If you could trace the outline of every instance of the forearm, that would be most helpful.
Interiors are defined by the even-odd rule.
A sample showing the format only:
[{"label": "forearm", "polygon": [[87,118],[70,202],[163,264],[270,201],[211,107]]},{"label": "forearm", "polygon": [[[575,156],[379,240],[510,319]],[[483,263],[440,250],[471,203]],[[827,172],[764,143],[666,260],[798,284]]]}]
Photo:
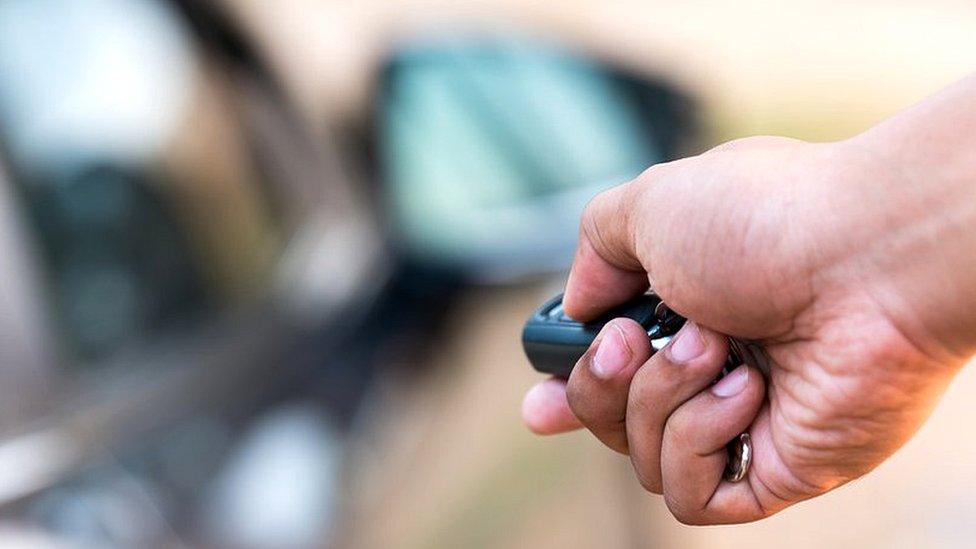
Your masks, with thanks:
[{"label": "forearm", "polygon": [[955,187],[954,191],[967,191],[970,197],[976,197],[976,72],[939,93],[886,120],[855,138],[862,141],[914,173],[909,175],[937,178],[941,185]]},{"label": "forearm", "polygon": [[934,354],[946,352],[962,360],[976,351],[976,78],[974,74],[921,103],[898,114],[851,140],[852,144],[871,151],[891,169],[900,171],[903,184],[890,188],[891,201],[892,233],[899,233],[890,265],[891,287],[890,307],[902,316],[906,331],[924,334],[932,344]]}]

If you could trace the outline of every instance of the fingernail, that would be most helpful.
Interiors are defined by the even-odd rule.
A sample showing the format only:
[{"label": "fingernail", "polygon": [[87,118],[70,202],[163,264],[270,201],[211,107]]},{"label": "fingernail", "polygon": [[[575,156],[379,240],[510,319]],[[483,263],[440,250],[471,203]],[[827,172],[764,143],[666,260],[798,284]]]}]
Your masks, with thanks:
[{"label": "fingernail", "polygon": [[590,365],[592,372],[597,376],[604,379],[610,379],[621,371],[631,359],[631,352],[626,343],[622,330],[614,324],[609,324],[604,331],[605,331]]},{"label": "fingernail", "polygon": [[680,363],[687,362],[699,356],[704,352],[705,344],[697,324],[688,320],[669,345],[669,353],[672,361]]},{"label": "fingernail", "polygon": [[724,377],[711,387],[711,392],[718,397],[726,398],[734,396],[740,393],[746,386],[748,382],[748,366],[741,365],[735,369]]}]

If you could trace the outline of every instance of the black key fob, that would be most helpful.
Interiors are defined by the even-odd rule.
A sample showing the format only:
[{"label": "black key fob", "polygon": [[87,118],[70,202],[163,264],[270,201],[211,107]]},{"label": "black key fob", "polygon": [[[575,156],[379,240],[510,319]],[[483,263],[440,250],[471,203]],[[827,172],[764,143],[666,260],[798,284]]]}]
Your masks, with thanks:
[{"label": "black key fob", "polygon": [[586,323],[576,321],[568,317],[563,310],[561,294],[540,306],[527,321],[522,334],[523,348],[531,364],[537,371],[563,378],[568,378],[576,362],[581,358],[605,324],[615,318],[626,317],[634,320],[644,328],[655,350],[662,348],[684,323],[685,319],[672,311],[655,294],[645,294],[609,312],[597,321]]},{"label": "black key fob", "polygon": [[[569,318],[563,311],[561,294],[545,303],[535,311],[525,324],[522,335],[523,348],[534,370],[568,380],[575,365],[587,350],[606,323],[615,318],[626,317],[634,320],[644,328],[655,351],[664,347],[683,325],[686,319],[670,310],[657,295],[650,293],[639,297],[609,312],[597,321],[584,323]],[[735,483],[745,477],[751,464],[752,448],[749,433],[742,433],[727,444],[728,458],[724,478]],[[722,376],[743,363],[757,364],[754,354],[748,346],[733,338],[729,338],[729,353]]]}]

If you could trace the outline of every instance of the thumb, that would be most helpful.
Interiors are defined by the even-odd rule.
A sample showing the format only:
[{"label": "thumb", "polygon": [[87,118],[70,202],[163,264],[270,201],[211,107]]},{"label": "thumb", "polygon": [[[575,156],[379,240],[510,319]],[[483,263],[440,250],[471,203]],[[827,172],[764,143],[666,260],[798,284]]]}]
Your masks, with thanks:
[{"label": "thumb", "polygon": [[582,215],[578,246],[565,291],[563,302],[566,313],[573,318],[582,321],[592,320],[613,307],[619,305],[644,292],[648,286],[647,272],[637,250],[638,242],[637,220],[643,213],[638,203],[643,190],[639,178],[600,193],[589,202]]},{"label": "thumb", "polygon": [[588,321],[642,293],[652,284],[657,293],[671,305],[672,281],[676,279],[674,262],[656,259],[674,255],[668,250],[685,242],[675,237],[682,225],[675,222],[675,213],[667,211],[672,204],[670,188],[675,187],[668,174],[680,173],[686,159],[653,166],[631,181],[603,192],[592,199],[585,209],[581,219],[579,242],[563,299],[564,309],[569,316],[580,321]]}]

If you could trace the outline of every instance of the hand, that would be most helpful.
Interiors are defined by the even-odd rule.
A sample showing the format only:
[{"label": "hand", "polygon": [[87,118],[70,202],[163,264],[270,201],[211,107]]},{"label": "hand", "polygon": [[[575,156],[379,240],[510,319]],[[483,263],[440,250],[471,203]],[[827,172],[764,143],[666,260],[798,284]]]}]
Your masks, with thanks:
[{"label": "hand", "polygon": [[[633,181],[596,196],[583,215],[579,246],[563,300],[568,315],[586,321],[652,287],[670,307],[691,320],[666,348],[653,356],[639,324],[618,318],[607,325],[565,383],[549,379],[528,392],[523,410],[526,423],[537,433],[553,433],[584,426],[609,447],[630,456],[639,481],[649,491],[663,494],[671,512],[688,524],[739,523],[763,518],[799,501],[822,494],[870,471],[907,441],[928,416],[949,381],[973,351],[976,262],[976,207],[960,208],[958,188],[969,197],[974,187],[939,185],[884,157],[872,136],[830,144],[812,144],[789,139],[762,137],[731,142],[702,155],[653,167]],[[742,366],[713,386],[728,349],[722,334],[762,341],[773,364],[768,380],[752,367]],[[751,433],[754,455],[750,473],[739,484],[722,481],[726,443],[743,431]]]}]

